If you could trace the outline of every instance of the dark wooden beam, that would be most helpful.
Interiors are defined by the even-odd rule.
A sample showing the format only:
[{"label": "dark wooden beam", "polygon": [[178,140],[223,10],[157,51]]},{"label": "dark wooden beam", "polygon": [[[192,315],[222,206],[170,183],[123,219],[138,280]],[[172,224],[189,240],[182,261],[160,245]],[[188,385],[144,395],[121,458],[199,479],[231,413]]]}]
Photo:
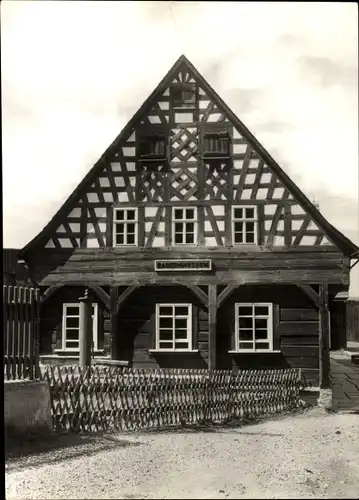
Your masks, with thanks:
[{"label": "dark wooden beam", "polygon": [[90,289],[94,291],[99,300],[105,305],[108,310],[110,310],[110,296],[105,292],[101,286],[91,285],[93,286],[89,286]]},{"label": "dark wooden beam", "polygon": [[237,289],[239,285],[235,285],[231,284],[233,285],[227,285],[225,289],[218,295],[217,302],[217,308],[219,308],[226,299]]},{"label": "dark wooden beam", "polygon": [[128,287],[119,297],[117,301],[117,310],[118,312],[120,308],[124,302],[139,286],[138,284],[134,284],[129,286]]},{"label": "dark wooden beam", "polygon": [[208,307],[208,296],[201,290],[199,286],[195,285],[193,286],[188,286],[188,287],[192,292],[205,306],[206,307]]},{"label": "dark wooden beam", "polygon": [[296,285],[303,290],[306,295],[310,298],[316,307],[319,307],[319,297],[318,295],[310,285]]},{"label": "dark wooden beam", "polygon": [[329,300],[328,285],[323,284],[319,286],[319,382],[321,390],[329,388],[330,384],[329,378],[330,370],[329,336],[330,335],[329,312]]},{"label": "dark wooden beam", "polygon": [[212,370],[216,369],[216,340],[217,306],[217,285],[209,285],[208,290],[208,320],[209,324],[208,351],[208,369]]},{"label": "dark wooden beam", "polygon": [[118,336],[118,309],[117,305],[118,299],[118,286],[114,285],[111,285],[110,290],[110,322],[111,328],[111,346],[110,351],[111,359],[114,360],[118,359],[118,345],[119,341]]},{"label": "dark wooden beam", "polygon": [[40,299],[40,303],[41,305],[51,297],[61,288],[65,285],[62,284],[56,284],[52,285],[48,288],[46,290],[42,295]]}]

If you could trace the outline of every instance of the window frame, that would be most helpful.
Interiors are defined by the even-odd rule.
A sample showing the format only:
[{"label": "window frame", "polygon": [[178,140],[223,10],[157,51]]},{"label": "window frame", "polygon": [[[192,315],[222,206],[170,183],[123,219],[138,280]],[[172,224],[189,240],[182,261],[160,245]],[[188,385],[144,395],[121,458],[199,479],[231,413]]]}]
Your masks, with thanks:
[{"label": "window frame", "polygon": [[[159,352],[191,352],[193,349],[193,307],[192,303],[156,303],[155,324],[155,350]],[[173,325],[175,325],[175,321],[176,317],[174,312],[176,307],[188,307],[187,324],[187,335],[186,339],[180,339],[187,342],[188,342],[188,348],[178,348],[174,347],[170,348],[164,348],[160,347],[160,330],[159,326],[160,314],[159,316],[160,307],[172,307],[172,313]],[[175,345],[175,338],[173,333],[172,344]],[[175,326],[173,326],[171,330],[175,330]]]},{"label": "window frame", "polygon": [[[168,140],[164,134],[157,132],[159,133],[145,134],[141,135],[139,139],[138,146],[138,157],[140,162],[152,162],[150,161],[159,162],[165,162],[167,159]],[[141,145],[146,142],[150,143],[155,141],[155,140],[159,141],[163,141],[164,145],[164,152],[162,156],[156,153],[141,154]]]},{"label": "window frame", "polygon": [[[230,158],[231,152],[231,138],[230,131],[226,128],[221,129],[215,128],[210,128],[203,131],[202,148],[202,155],[204,159],[217,159],[226,158],[226,159]],[[219,151],[209,151],[205,149],[205,143],[206,139],[212,138],[216,138],[220,139],[221,136],[227,138],[227,151],[226,153]]]},{"label": "window frame", "polygon": [[[237,302],[234,304],[235,310],[235,333],[234,331],[235,339],[235,352],[240,353],[269,353],[274,352],[274,332],[273,303],[263,302],[257,302],[247,303]],[[254,309],[255,305],[257,307],[268,307],[267,326],[267,340],[261,339],[262,342],[269,342],[269,349],[255,349],[255,340],[254,325],[252,328],[253,339],[252,341],[253,345],[253,349],[245,349],[239,348],[239,315],[238,313],[239,307],[252,307],[252,320],[255,320]],[[245,343],[247,341],[241,341],[241,343]]]},{"label": "window frame", "polygon": [[[172,84],[171,89],[171,100],[173,109],[177,110],[184,109],[192,110],[196,109],[196,94],[197,96],[196,84],[192,82],[187,83],[178,83]],[[186,92],[191,92],[193,97],[193,101],[187,101],[183,98]],[[179,101],[175,99],[175,92],[181,92],[181,100]]]},{"label": "window frame", "polygon": [[[66,347],[66,332],[68,328],[66,326],[66,318],[71,317],[76,317],[80,318],[80,302],[74,303],[63,303],[62,314],[62,351],[70,352],[79,352],[80,348],[79,341],[80,340],[78,337],[78,347]],[[98,350],[98,303],[93,301],[92,305],[94,308],[94,312],[92,324],[93,328],[93,334],[92,338],[93,344],[93,349],[94,351]],[[65,313],[68,307],[78,307],[79,311],[78,315],[73,315],[69,316]],[[79,327],[78,332],[79,334]]]},{"label": "window frame", "polygon": [[[257,206],[253,205],[233,205],[231,211],[231,218],[232,238],[232,242],[233,246],[248,245],[258,245],[258,213]],[[254,222],[254,242],[247,242],[246,231],[243,231],[243,236],[245,237],[245,241],[241,242],[235,242],[235,222],[243,222],[243,228],[247,228],[247,222]],[[254,209],[254,218],[235,218],[234,214],[236,209],[244,209],[242,210],[250,209]]]},{"label": "window frame", "polygon": [[[138,246],[138,235],[139,231],[138,226],[139,226],[138,215],[138,207],[128,206],[124,207],[113,207],[113,247],[134,247]],[[118,244],[116,237],[116,225],[122,223],[123,223],[126,228],[128,223],[134,223],[135,227],[134,239],[134,243],[127,243],[127,228],[124,234],[124,240],[126,240],[126,243]],[[123,219],[123,221],[116,219],[116,212],[121,210],[126,212],[129,210],[135,210],[135,218],[132,220],[128,220],[127,217]]]},{"label": "window frame", "polygon": [[[198,237],[198,207],[194,206],[172,206],[172,226],[171,237],[173,246],[196,246]],[[193,239],[193,243],[181,242],[183,243],[175,243],[175,223],[183,223],[184,225],[182,232],[182,235],[186,235],[185,230],[187,223],[194,223]],[[182,217],[182,219],[175,219],[175,210],[180,210],[194,209],[194,215],[193,219],[187,219]]]}]

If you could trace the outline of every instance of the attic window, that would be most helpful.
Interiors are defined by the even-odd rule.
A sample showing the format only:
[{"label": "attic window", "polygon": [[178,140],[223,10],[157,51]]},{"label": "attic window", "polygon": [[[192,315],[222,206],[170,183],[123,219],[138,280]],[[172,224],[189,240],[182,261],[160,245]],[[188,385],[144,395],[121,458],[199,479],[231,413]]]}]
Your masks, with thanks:
[{"label": "attic window", "polygon": [[206,157],[221,157],[219,158],[229,157],[230,150],[229,149],[229,135],[227,131],[220,131],[216,132],[211,131],[211,132],[204,132],[203,151],[203,155]]},{"label": "attic window", "polygon": [[157,135],[149,136],[142,138],[139,145],[139,158],[145,160],[162,161],[166,159],[166,140],[163,136]]},{"label": "attic window", "polygon": [[196,95],[195,88],[195,84],[188,83],[186,84],[180,84],[172,86],[171,90],[172,102],[174,108],[195,108]]}]

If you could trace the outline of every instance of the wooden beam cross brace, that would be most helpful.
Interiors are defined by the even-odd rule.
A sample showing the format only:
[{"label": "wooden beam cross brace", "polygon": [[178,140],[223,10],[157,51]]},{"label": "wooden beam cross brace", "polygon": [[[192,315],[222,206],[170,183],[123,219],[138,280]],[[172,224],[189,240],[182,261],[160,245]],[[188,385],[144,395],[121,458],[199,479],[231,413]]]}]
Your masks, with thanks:
[{"label": "wooden beam cross brace", "polygon": [[226,299],[237,289],[239,285],[235,285],[231,284],[233,285],[227,285],[225,289],[218,295],[217,302],[217,308],[219,308]]},{"label": "wooden beam cross brace", "polygon": [[54,284],[56,285],[52,285],[48,288],[45,291],[40,298],[40,303],[41,305],[51,297],[61,288],[65,285],[61,284]]},{"label": "wooden beam cross brace", "polygon": [[110,296],[105,292],[101,286],[94,286],[96,285],[87,287],[94,291],[99,300],[105,305],[108,310],[110,310]]},{"label": "wooden beam cross brace", "polygon": [[195,285],[190,286],[189,284],[188,287],[192,292],[202,303],[206,307],[208,307],[208,297],[206,293],[202,291],[202,290],[199,286]]},{"label": "wooden beam cross brace", "polygon": [[310,285],[298,285],[300,284],[296,285],[303,290],[306,295],[310,298],[316,307],[319,307],[319,296]]},{"label": "wooden beam cross brace", "polygon": [[117,313],[124,302],[139,286],[139,284],[134,284],[129,286],[128,286],[126,290],[118,297],[117,302]]}]

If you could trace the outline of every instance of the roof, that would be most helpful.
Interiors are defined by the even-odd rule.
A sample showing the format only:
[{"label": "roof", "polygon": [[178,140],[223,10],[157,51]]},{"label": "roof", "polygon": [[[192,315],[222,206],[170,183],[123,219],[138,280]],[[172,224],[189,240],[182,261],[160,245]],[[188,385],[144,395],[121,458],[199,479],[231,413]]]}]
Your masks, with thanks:
[{"label": "roof", "polygon": [[327,221],[315,206],[287,175],[269,153],[213,89],[193,65],[185,56],[181,55],[172,67],[111,144],[105,151],[79,184],[54,216],[38,235],[29,242],[22,250],[20,256],[24,256],[28,251],[32,249],[41,241],[46,238],[57,225],[61,223],[62,218],[77,200],[80,194],[86,187],[92,183],[97,174],[104,166],[108,158],[139,122],[143,115],[150,107],[155,97],[167,88],[183,64],[192,73],[195,79],[227,116],[232,123],[279,179],[290,191],[302,207],[345,255],[349,257],[359,256],[359,248],[342,233]]}]

